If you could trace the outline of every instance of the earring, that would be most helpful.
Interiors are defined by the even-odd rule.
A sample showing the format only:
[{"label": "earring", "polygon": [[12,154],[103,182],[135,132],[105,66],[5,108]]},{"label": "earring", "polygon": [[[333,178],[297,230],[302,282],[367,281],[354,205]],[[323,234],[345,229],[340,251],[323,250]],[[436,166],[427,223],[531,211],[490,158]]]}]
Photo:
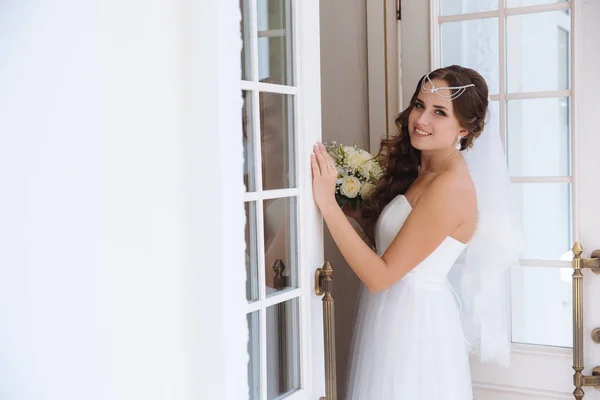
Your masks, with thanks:
[{"label": "earring", "polygon": [[462,137],[459,135],[457,139],[457,142],[455,146],[456,150],[460,151],[462,147],[461,141]]}]

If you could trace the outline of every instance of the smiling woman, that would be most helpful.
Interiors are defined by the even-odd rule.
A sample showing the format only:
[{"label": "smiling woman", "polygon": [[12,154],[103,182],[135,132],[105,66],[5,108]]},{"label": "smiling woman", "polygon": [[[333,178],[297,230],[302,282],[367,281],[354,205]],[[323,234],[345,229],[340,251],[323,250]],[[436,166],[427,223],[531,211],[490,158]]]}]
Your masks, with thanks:
[{"label": "smiling woman", "polygon": [[[408,398],[419,400],[461,400],[472,399],[468,350],[480,352],[482,358],[505,364],[509,362],[509,345],[507,316],[508,292],[504,291],[509,269],[516,259],[508,208],[508,178],[499,137],[493,130],[486,134],[481,146],[463,157],[462,151],[470,149],[483,130],[488,110],[488,91],[486,82],[476,71],[458,66],[451,66],[431,72],[420,80],[409,106],[396,120],[400,134],[383,142],[379,156],[385,170],[377,182],[376,192],[365,198],[360,221],[374,235],[375,251],[362,241],[336,203],[334,196],[337,173],[332,159],[320,142],[315,145],[311,157],[314,198],[341,253],[363,284],[355,327],[347,400]],[[447,274],[464,251],[466,262],[462,274],[465,284],[461,292],[477,297],[476,307],[466,298],[463,322]],[[429,378],[433,368],[444,370],[445,374],[432,382]],[[467,344],[462,322],[470,329]]]}]

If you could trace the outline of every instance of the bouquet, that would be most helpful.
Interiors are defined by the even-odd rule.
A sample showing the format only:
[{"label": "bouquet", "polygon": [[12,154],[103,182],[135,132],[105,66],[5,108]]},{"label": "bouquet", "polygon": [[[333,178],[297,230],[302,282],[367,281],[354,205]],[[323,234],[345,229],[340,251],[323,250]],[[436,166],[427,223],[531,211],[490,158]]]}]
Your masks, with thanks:
[{"label": "bouquet", "polygon": [[356,209],[360,202],[371,194],[375,188],[375,183],[380,176],[382,171],[378,161],[368,152],[359,148],[355,144],[351,146],[345,146],[334,141],[329,141],[324,143],[325,148],[334,161],[338,173],[337,177],[335,197],[341,208],[348,203],[352,209]]}]

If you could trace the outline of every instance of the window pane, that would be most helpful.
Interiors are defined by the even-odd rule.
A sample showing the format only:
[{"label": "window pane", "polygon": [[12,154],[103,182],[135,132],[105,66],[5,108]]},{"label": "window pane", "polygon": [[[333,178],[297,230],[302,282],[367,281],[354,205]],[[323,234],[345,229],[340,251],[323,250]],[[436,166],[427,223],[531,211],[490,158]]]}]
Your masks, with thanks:
[{"label": "window pane", "polygon": [[252,400],[260,400],[260,335],[259,312],[257,311],[247,315],[247,320],[249,332],[248,351],[249,356],[248,369],[249,399]]},{"label": "window pane", "polygon": [[246,222],[245,236],[246,248],[246,266],[247,276],[246,287],[247,301],[257,300],[259,295],[258,278],[257,239],[257,227],[256,206],[256,202],[245,202]]},{"label": "window pane", "polygon": [[292,70],[293,60],[292,43],[291,4],[290,0],[257,0],[257,12],[259,80],[276,84],[293,85],[293,79]]},{"label": "window pane", "polygon": [[546,99],[538,99],[516,100],[508,102],[508,155],[510,172],[512,176],[570,176],[570,170],[569,98],[548,98]]},{"label": "window pane", "polygon": [[264,200],[265,262],[265,271],[267,295],[271,295],[281,290],[292,287],[297,287],[297,245],[296,202],[296,198],[282,198],[278,199]]},{"label": "window pane", "polygon": [[518,343],[553,346],[572,347],[572,285],[571,281],[572,269],[568,268],[534,267],[520,267],[512,271],[511,287],[512,305],[512,341]]},{"label": "window pane", "polygon": [[296,298],[267,308],[267,399],[270,400],[278,398],[283,395],[287,395],[300,388],[300,365],[299,342],[299,314],[298,299]]},{"label": "window pane", "polygon": [[511,196],[515,214],[520,225],[524,243],[521,252],[521,258],[528,259],[553,260],[560,260],[571,247],[571,231],[570,227],[571,205],[571,198],[570,194],[571,188],[569,183],[512,183],[511,188]]},{"label": "window pane", "polygon": [[262,168],[263,190],[278,189],[294,187],[295,183],[294,153],[295,149],[294,142],[294,102],[292,96],[277,93],[261,92],[260,97],[261,140],[262,146]]},{"label": "window pane", "polygon": [[244,182],[247,191],[252,191],[256,190],[255,184],[254,141],[253,118],[253,109],[252,92],[246,91],[242,91],[243,102],[242,113],[242,127],[243,139],[244,161]]},{"label": "window pane", "polygon": [[508,91],[512,93],[523,92],[562,90],[569,88],[569,56],[570,16],[568,12],[558,11],[548,12],[507,17],[507,81]]},{"label": "window pane", "polygon": [[496,10],[498,9],[498,0],[440,0],[440,15],[444,16],[447,15],[454,15],[477,12]]},{"label": "window pane", "polygon": [[243,43],[242,44],[241,59],[242,65],[242,80],[252,80],[251,67],[252,67],[251,48],[251,30],[250,5],[250,0],[240,0],[240,8],[242,13],[241,30]]},{"label": "window pane", "polygon": [[507,0],[506,3],[506,7],[508,8],[526,6],[540,5],[547,4],[565,2],[569,0]]},{"label": "window pane", "polygon": [[440,30],[441,66],[456,64],[476,70],[483,76],[488,85],[490,94],[494,94],[499,92],[498,78],[499,80],[498,23],[498,18],[489,18],[476,20],[442,23]]}]

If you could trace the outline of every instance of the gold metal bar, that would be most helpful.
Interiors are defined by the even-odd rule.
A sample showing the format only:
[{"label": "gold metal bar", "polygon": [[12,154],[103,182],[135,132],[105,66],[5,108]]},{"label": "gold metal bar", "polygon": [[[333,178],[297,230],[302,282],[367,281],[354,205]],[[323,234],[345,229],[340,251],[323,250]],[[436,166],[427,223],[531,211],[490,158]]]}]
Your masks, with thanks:
[{"label": "gold metal bar", "polygon": [[592,258],[584,259],[583,260],[583,268],[587,268],[591,269],[594,273],[599,274],[600,272],[600,258],[597,258],[597,256],[595,252],[592,254]]},{"label": "gold metal bar", "polygon": [[582,389],[584,382],[582,372],[584,368],[583,363],[583,299],[583,275],[581,271],[582,263],[581,255],[583,250],[579,242],[576,242],[573,248],[574,257],[573,261],[572,292],[573,312],[573,368],[575,372],[573,378],[575,388],[573,395],[577,400],[581,400],[585,394]]},{"label": "gold metal bar", "polygon": [[[279,372],[278,389],[279,393],[285,393],[288,389],[288,333],[288,323],[285,303],[279,303],[276,307],[277,318],[278,348]],[[272,267],[272,268],[275,273],[273,285],[276,290],[283,290],[286,286],[285,277],[283,273],[286,267],[281,259],[276,259]]]},{"label": "gold metal bar", "polygon": [[573,393],[575,399],[579,400],[583,399],[585,393],[582,388],[585,386],[592,386],[598,389],[600,386],[600,367],[594,368],[591,376],[586,376],[582,374],[584,368],[583,355],[583,288],[583,276],[582,269],[587,268],[591,270],[596,274],[600,274],[600,251],[596,251],[592,253],[592,258],[586,259],[580,258],[583,251],[582,245],[578,242],[573,245],[574,257],[572,263],[573,267],[572,284],[573,316],[573,368],[575,372],[573,378],[575,389]]},{"label": "gold metal bar", "polygon": [[323,304],[324,339],[325,351],[325,364],[326,386],[326,397],[321,397],[321,400],[337,400],[336,356],[335,349],[335,320],[334,309],[335,301],[332,295],[332,277],[333,269],[330,263],[326,262],[322,268],[317,269],[315,276],[315,291],[317,295],[324,295],[322,300]]}]

